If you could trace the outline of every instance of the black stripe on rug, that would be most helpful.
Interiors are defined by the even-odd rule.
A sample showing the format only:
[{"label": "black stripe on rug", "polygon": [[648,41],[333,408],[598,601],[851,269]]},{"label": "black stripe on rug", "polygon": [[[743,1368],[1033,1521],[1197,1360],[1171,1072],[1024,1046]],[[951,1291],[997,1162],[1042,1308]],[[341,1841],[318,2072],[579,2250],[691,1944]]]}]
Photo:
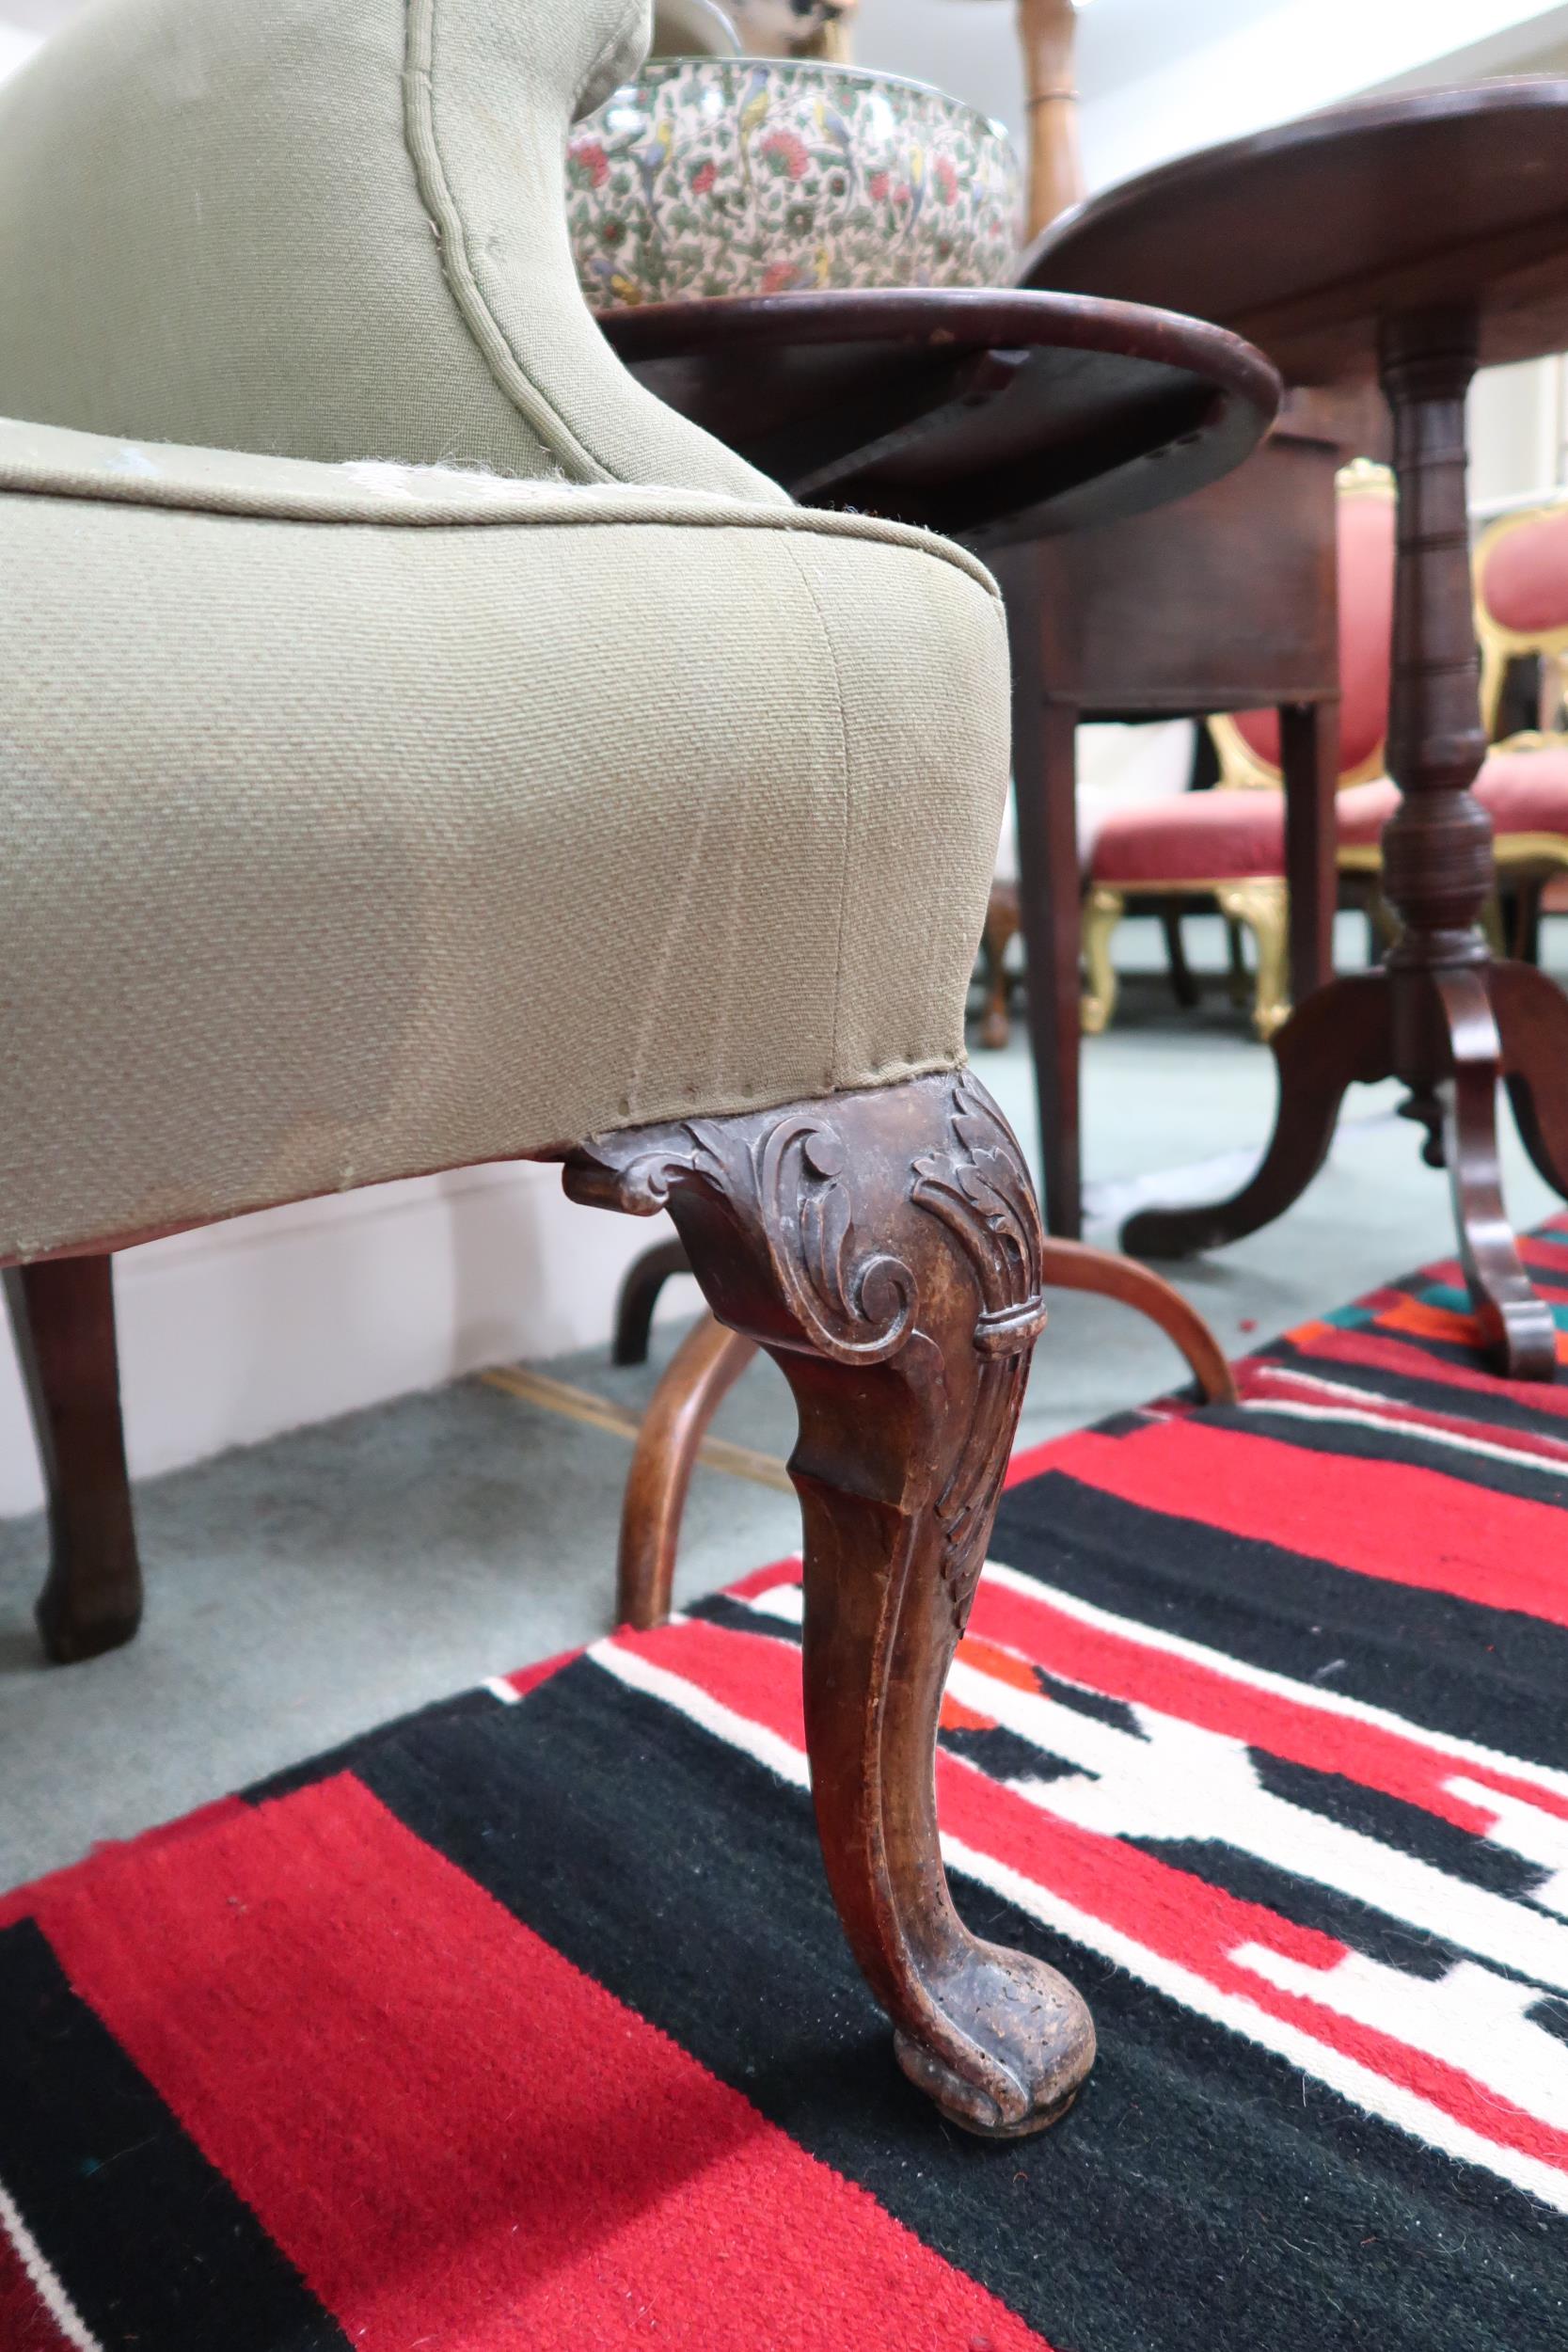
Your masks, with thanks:
[{"label": "black stripe on rug", "polygon": [[346,2352],[348,2340],[221,2174],[212,2167],[93,2011],[74,1994],[39,1926],[24,1919],[0,1932],[0,2180],[87,2328],[106,2352]]},{"label": "black stripe on rug", "polygon": [[[1479,1385],[1456,1384],[1421,1376],[1414,1371],[1395,1371],[1315,1353],[1309,1344],[1297,1345],[1287,1339],[1259,1351],[1255,1360],[1279,1366],[1284,1371],[1364,1393],[1367,1397],[1460,1422],[1538,1436],[1557,1437],[1568,1444],[1568,1415],[1546,1416],[1534,1402],[1521,1403],[1515,1395],[1491,1393]],[[1473,1374],[1474,1358],[1465,1359]]]},{"label": "black stripe on rug", "polygon": [[1058,1471],[1044,1471],[1005,1494],[990,1549],[993,1557],[1040,1581],[1157,1631],[1191,1640],[1249,1664],[1381,1707],[1442,1739],[1462,1724],[1467,1737],[1524,1759],[1568,1769],[1568,1628],[1418,1587],[1402,1587],[1191,1519],[1146,1509]]},{"label": "black stripe on rug", "polygon": [[516,1709],[452,1716],[372,1746],[358,1768],[382,1803],[566,1956],[677,2042],[822,2160],[865,2187],[928,2244],[1001,2296],[1062,2352],[1148,2352],[1155,2344],[1253,2352],[1282,2345],[1281,2312],[1311,2313],[1313,2352],[1520,2352],[1561,2344],[1568,2223],[1511,2186],[1375,2120],[1258,2048],[967,1885],[960,1899],[977,1931],[1028,1947],[1078,1978],[1096,2012],[1101,2058],[1078,2108],[1046,2138],[990,2146],[942,2127],[893,2065],[888,2031],[851,1963],[827,1894],[807,1799],[749,1758],[585,1660],[562,1671]]},{"label": "black stripe on rug", "polygon": [[[1324,1403],[1323,1421],[1300,1419],[1288,1408],[1271,1409],[1266,1400],[1237,1408],[1212,1406],[1204,1412],[1204,1423],[1283,1444],[1304,1453],[1407,1467],[1443,1475],[1461,1487],[1472,1486],[1568,1512],[1568,1466],[1555,1469],[1522,1453],[1505,1459],[1474,1452],[1436,1432],[1380,1420],[1375,1426],[1333,1416],[1334,1406]],[[1564,1528],[1562,1541],[1568,1556],[1568,1527]]]}]

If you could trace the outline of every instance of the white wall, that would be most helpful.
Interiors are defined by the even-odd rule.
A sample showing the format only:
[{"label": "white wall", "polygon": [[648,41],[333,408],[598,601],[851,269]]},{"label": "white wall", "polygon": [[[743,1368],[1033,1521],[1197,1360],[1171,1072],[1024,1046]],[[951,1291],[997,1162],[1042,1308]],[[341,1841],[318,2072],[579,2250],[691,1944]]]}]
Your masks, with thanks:
[{"label": "white wall", "polygon": [[0,15],[0,81],[24,61],[38,44],[40,36],[26,28],[14,24]]},{"label": "white wall", "polygon": [[[125,1413],[133,1473],[140,1477],[395,1395],[437,1384],[485,1364],[554,1355],[607,1337],[616,1287],[630,1259],[669,1232],[667,1219],[644,1220],[580,1208],[563,1199],[556,1167],[520,1163],[420,1179],[275,1211],[126,1251],[116,1260]],[[40,1485],[13,1354],[0,1337],[0,1517],[36,1507]],[[696,1290],[689,1279],[667,1286],[664,1312],[691,1312]]]},{"label": "white wall", "polygon": [[[1379,87],[1532,68],[1548,42],[1568,39],[1568,7],[1533,0],[1081,0],[1078,55],[1085,167],[1091,190],[1177,155]],[[862,63],[936,83],[1006,121],[1021,142],[1025,129],[1014,0],[861,0],[856,56]]]}]

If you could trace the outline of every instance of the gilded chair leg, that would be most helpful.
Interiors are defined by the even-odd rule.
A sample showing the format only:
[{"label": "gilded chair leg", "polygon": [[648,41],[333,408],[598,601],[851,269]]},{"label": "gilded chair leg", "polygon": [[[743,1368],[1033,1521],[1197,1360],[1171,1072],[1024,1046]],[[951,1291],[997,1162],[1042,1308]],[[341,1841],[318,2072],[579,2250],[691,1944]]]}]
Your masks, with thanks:
[{"label": "gilded chair leg", "polygon": [[816,1819],[827,1874],[847,1936],[871,1989],[893,2020],[899,2064],[954,2122],[987,2136],[1014,2136],[1043,2128],[1068,2107],[1093,2062],[1093,2025],[1078,1993],[1038,1959],[977,1940],[954,1912],[937,1841],[935,1740],[943,1683],[979,1578],[1036,1337],[1042,1324],[1039,1221],[1027,1170],[1005,1121],[973,1076],[960,1072],[746,1116],[600,1137],[569,1156],[563,1180],[573,1199],[647,1214],[668,1205],[715,1313],[773,1353],[796,1394],[800,1433],[790,1469],[801,1499],[805,1544],[804,1712]]},{"label": "gilded chair leg", "polygon": [[718,1406],[756,1352],[752,1342],[705,1313],[686,1337],[660,1379],[641,1424],[623,1504],[617,1579],[617,1621],[643,1630],[668,1618],[682,1520],[698,1452]]},{"label": "gilded chair leg", "polygon": [[1111,955],[1111,940],[1125,913],[1125,896],[1109,885],[1098,883],[1091,885],[1085,901],[1083,918],[1083,949],[1087,985],[1082,1001],[1081,1023],[1085,1035],[1101,1035],[1114,1016],[1117,994],[1117,979]]},{"label": "gilded chair leg", "polygon": [[83,1661],[132,1640],[142,1613],[142,1588],[121,1424],[111,1258],[101,1255],[46,1262],[4,1272],[6,1295],[45,1479],[51,1551],[49,1570],[35,1613],[47,1655],[57,1663]]},{"label": "gilded chair leg", "polygon": [[1289,1016],[1289,898],[1283,879],[1262,877],[1224,884],[1215,893],[1222,913],[1229,922],[1244,926],[1253,935],[1258,964],[1253,1023],[1259,1041],[1267,1042]]}]

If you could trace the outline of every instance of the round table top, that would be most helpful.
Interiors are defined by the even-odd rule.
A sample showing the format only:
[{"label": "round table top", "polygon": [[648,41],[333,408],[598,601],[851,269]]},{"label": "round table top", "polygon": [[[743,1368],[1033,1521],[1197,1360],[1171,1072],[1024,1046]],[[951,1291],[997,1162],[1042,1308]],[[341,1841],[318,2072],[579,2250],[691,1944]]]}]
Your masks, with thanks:
[{"label": "round table top", "polygon": [[1568,348],[1568,77],[1535,76],[1354,103],[1187,156],[1113,187],[1055,221],[1026,256],[1020,282],[1164,304],[1223,322],[1265,348],[1291,383],[1323,383],[1369,373],[1375,363],[1378,321],[1392,312],[1454,306],[1478,310],[1482,364],[1526,359]]},{"label": "round table top", "polygon": [[1123,516],[1178,499],[1233,469],[1262,438],[1279,405],[1279,378],[1262,357],[1227,330],[1137,305],[1016,290],[894,290],[688,300],[601,314],[599,324],[624,361],[655,391],[809,502],[856,505],[933,527],[979,548]]}]

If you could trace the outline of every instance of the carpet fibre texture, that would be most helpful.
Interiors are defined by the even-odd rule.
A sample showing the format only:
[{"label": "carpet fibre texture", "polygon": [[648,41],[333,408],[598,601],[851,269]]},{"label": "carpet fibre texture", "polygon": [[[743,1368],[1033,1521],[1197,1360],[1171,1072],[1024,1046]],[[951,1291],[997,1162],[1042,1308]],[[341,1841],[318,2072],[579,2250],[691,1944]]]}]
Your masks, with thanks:
[{"label": "carpet fibre texture", "polygon": [[[768,1567],[675,1622],[471,1692],[7,1898],[0,1906],[0,2344],[6,2352],[493,2352],[643,2344],[705,2352],[1272,2352],[1276,2345],[1419,2352],[1565,2352],[1568,2318],[1568,1390],[1513,1387],[1478,1370],[1453,1265],[1391,1288],[1249,1359],[1236,1409],[1167,1401],[1019,1458],[945,1708],[938,1790],[957,1898],[976,1929],[1035,1950],[1076,1979],[1096,2010],[1101,2057],[1077,2108],[1046,2137],[991,2146],[953,2132],[903,2079],[835,1926],[814,1844],[799,1706],[799,1565]],[[1568,1339],[1568,1219],[1526,1246]]]}]

